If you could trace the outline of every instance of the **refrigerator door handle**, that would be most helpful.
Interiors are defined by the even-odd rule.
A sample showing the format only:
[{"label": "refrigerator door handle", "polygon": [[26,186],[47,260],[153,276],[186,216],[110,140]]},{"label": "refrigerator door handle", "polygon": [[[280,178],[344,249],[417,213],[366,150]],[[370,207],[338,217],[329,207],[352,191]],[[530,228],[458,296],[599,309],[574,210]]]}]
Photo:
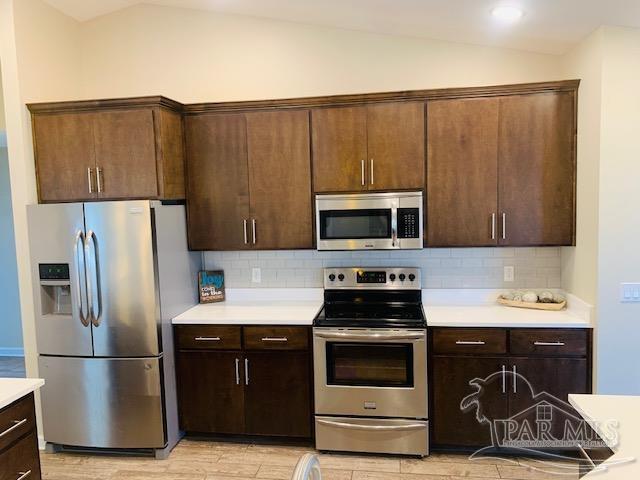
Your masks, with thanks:
[{"label": "refrigerator door handle", "polygon": [[99,327],[102,310],[102,304],[100,283],[99,262],[99,252],[97,239],[95,234],[92,230],[88,230],[85,240],[85,258],[89,258],[93,246],[93,264],[87,261],[87,293],[89,308],[89,316],[94,327]]},{"label": "refrigerator door handle", "polygon": [[[78,314],[80,321],[84,327],[89,327],[88,312],[85,314],[86,309],[85,304],[86,295],[82,295],[82,284],[86,285],[86,265],[83,248],[85,240],[84,234],[82,230],[78,230],[75,236],[73,250],[77,277],[76,288],[75,286],[76,299],[78,307]],[[82,253],[82,269],[80,265],[79,253]],[[80,241],[80,248],[77,246]]]}]

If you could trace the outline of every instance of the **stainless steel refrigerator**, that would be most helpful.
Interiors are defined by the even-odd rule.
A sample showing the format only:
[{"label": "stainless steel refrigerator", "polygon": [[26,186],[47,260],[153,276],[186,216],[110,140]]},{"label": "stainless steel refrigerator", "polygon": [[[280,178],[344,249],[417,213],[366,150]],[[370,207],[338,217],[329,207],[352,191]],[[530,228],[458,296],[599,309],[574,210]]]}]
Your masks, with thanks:
[{"label": "stainless steel refrigerator", "polygon": [[35,305],[39,374],[47,381],[41,392],[44,438],[50,448],[87,448],[148,450],[163,458],[179,440],[171,318],[197,302],[196,276],[200,266],[200,254],[188,252],[184,206],[146,201],[82,203],[34,205],[28,207],[29,230]]}]

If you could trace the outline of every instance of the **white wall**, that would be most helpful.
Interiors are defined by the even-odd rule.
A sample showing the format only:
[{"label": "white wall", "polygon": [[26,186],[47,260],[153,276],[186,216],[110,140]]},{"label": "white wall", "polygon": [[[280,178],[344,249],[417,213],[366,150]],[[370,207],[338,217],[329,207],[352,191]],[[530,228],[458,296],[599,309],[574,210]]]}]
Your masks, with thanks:
[{"label": "white wall", "polygon": [[560,78],[559,57],[494,48],[423,39],[374,34],[294,23],[192,10],[146,5],[141,5],[82,23],[82,95],[87,98],[160,94],[185,102],[261,99],[317,95],[511,83],[554,80]]}]

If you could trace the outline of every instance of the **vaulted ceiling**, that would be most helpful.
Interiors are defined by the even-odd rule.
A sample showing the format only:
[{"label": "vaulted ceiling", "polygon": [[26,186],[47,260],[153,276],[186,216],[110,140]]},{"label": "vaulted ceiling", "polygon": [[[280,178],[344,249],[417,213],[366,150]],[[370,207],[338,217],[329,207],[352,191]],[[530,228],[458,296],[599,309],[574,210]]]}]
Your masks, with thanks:
[{"label": "vaulted ceiling", "polygon": [[[557,54],[565,52],[602,24],[636,27],[640,27],[640,0],[635,0],[44,0],[66,14],[83,22],[124,8],[143,3],[246,15],[387,34],[404,35]],[[494,7],[506,4],[521,7],[525,14],[519,21],[507,24],[491,16],[491,11]]]}]

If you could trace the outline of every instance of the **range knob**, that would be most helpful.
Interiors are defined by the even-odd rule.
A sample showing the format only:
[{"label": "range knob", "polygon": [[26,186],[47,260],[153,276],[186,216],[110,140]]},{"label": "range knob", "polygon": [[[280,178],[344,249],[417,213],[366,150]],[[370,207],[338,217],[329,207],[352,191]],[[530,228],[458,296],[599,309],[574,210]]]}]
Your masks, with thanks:
[{"label": "range knob", "polygon": [[333,280],[334,282],[336,277],[335,274],[330,274],[328,278],[329,278],[329,280],[333,282]]},{"label": "range knob", "polygon": [[345,277],[344,274],[339,274],[338,277],[339,281],[343,281]]},{"label": "range knob", "polygon": [[392,273],[392,274],[389,275],[389,279],[392,281],[395,281],[396,277],[396,275]]},{"label": "range knob", "polygon": [[399,276],[400,281],[404,281],[406,277],[405,274],[401,273]]},{"label": "range knob", "polygon": [[409,276],[409,280],[412,282],[414,281],[416,277],[415,276],[414,274],[410,274]]}]

